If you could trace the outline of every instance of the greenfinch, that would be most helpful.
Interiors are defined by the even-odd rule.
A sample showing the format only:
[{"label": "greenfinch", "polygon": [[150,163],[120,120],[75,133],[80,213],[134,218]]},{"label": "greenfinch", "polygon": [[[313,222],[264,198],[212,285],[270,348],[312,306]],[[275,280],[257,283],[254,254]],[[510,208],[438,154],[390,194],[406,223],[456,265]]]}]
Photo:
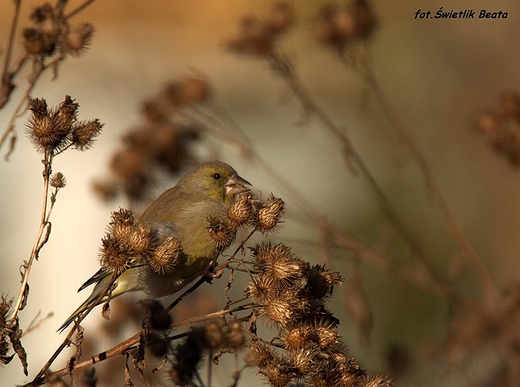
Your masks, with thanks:
[{"label": "greenfinch", "polygon": [[91,285],[96,284],[90,296],[65,322],[59,329],[61,331],[71,324],[75,318],[93,307],[129,291],[143,291],[152,299],[174,294],[199,276],[207,272],[220,253],[220,248],[208,236],[208,220],[225,216],[236,195],[248,191],[247,185],[251,185],[248,181],[239,176],[231,166],[221,161],[214,161],[203,164],[183,177],[175,186],[167,190],[148,207],[137,221],[137,225],[149,226],[159,231],[161,238],[173,237],[180,245],[180,256],[172,273],[160,273],[145,262],[136,262],[115,278],[113,271],[102,268],[81,286],[78,292]]}]

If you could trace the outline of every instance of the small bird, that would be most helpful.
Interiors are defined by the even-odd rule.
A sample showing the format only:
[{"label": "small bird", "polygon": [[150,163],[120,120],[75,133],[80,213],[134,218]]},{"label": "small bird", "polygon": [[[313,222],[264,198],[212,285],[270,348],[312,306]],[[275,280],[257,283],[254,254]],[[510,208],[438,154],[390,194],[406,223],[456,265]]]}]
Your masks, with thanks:
[{"label": "small bird", "polygon": [[146,292],[149,297],[156,298],[176,293],[199,276],[207,272],[220,253],[220,249],[208,236],[208,219],[225,216],[236,195],[248,191],[247,185],[251,185],[248,181],[239,176],[231,166],[221,161],[214,161],[203,164],[187,174],[173,187],[166,191],[149,206],[138,220],[136,224],[150,226],[160,231],[161,238],[171,235],[180,243],[180,259],[171,273],[163,274],[157,272],[144,262],[140,262],[124,271],[115,279],[112,271],[102,268],[81,286],[78,292],[91,285],[96,284],[91,295],[65,322],[58,330],[62,331],[73,322],[75,318],[90,308],[127,292],[140,290]]}]

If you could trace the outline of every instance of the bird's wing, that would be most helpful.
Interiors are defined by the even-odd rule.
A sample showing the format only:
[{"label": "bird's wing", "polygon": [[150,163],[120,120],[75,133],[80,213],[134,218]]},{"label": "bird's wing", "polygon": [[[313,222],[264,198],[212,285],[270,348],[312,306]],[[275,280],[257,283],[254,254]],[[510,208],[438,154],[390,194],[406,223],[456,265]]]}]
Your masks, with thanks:
[{"label": "bird's wing", "polygon": [[78,292],[79,292],[83,290],[89,286],[99,282],[106,277],[110,275],[110,272],[103,268],[100,268],[95,274],[79,287]]}]

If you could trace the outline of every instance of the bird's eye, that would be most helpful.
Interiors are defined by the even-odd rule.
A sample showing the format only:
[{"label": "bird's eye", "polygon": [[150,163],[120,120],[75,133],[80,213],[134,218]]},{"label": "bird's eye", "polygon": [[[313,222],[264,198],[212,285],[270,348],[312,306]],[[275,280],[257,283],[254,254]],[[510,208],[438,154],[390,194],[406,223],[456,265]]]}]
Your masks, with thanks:
[{"label": "bird's eye", "polygon": [[221,175],[219,173],[215,173],[214,175],[213,173],[213,178],[217,180],[221,178]]}]

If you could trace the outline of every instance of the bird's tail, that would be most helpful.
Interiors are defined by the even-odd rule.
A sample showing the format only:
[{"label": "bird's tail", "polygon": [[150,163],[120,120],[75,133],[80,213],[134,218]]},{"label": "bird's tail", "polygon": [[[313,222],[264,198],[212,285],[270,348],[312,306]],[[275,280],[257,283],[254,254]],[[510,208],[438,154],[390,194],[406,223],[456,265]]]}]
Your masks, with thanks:
[{"label": "bird's tail", "polygon": [[[68,327],[78,316],[100,304],[101,304],[123,293],[121,291],[117,292],[117,287],[110,293],[110,289],[117,279],[108,273],[101,277],[94,288],[91,295],[80,305],[62,325],[58,330],[60,333]],[[82,287],[80,290],[84,289]]]}]

